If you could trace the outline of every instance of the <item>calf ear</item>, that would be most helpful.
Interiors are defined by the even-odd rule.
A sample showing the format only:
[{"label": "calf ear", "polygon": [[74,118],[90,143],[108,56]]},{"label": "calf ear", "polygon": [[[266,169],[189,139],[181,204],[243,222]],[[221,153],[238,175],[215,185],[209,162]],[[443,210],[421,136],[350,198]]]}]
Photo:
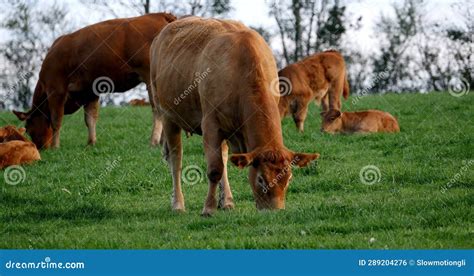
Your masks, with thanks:
[{"label": "calf ear", "polygon": [[25,134],[26,130],[23,126],[22,128],[18,128],[18,132],[23,135]]},{"label": "calf ear", "polygon": [[319,158],[320,154],[318,153],[311,154],[303,153],[294,153],[293,155],[292,164],[293,164],[299,167],[303,167],[307,166],[310,162],[318,158]]},{"label": "calf ear", "polygon": [[28,116],[28,114],[23,112],[13,110],[13,113],[17,116],[19,120],[24,121]]},{"label": "calf ear", "polygon": [[336,110],[330,110],[324,113],[324,115],[325,119],[326,119],[330,121],[332,121],[336,119],[341,116],[341,112],[340,111],[335,109]]},{"label": "calf ear", "polygon": [[247,166],[251,165],[253,161],[253,157],[251,153],[245,153],[241,154],[233,154],[230,159],[230,160],[233,164],[241,169],[242,169]]}]

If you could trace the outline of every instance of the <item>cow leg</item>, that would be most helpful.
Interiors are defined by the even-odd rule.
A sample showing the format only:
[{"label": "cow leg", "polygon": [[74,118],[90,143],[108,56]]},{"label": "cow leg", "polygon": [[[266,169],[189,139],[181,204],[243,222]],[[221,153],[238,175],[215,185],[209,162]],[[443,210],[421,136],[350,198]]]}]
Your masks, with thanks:
[{"label": "cow leg", "polygon": [[341,96],[343,89],[344,82],[343,79],[336,79],[338,80],[333,80],[330,85],[328,92],[329,96],[329,104],[328,111],[331,110],[341,110]]},{"label": "cow leg", "polygon": [[203,216],[210,216],[214,213],[217,208],[216,192],[218,184],[223,177],[224,166],[223,159],[222,150],[222,146],[223,140],[218,133],[218,125],[210,122],[213,119],[206,119],[202,124],[204,146],[204,150],[207,162],[207,173],[209,184],[207,197],[204,206],[202,213]]},{"label": "cow leg", "polygon": [[223,172],[222,177],[219,183],[219,186],[220,190],[219,197],[218,208],[227,209],[233,209],[234,207],[233,197],[232,194],[228,179],[227,171],[228,151],[228,146],[226,141],[223,141],[221,146],[222,154],[223,168]]},{"label": "cow leg", "polygon": [[185,205],[184,198],[181,187],[181,180],[182,158],[181,130],[181,129],[173,123],[169,121],[165,121],[164,128],[163,128],[166,139],[165,147],[164,152],[170,168],[172,176],[173,186],[172,208],[174,211],[183,212],[185,211]]},{"label": "cow leg", "polygon": [[304,123],[307,115],[308,107],[308,102],[306,101],[299,101],[297,104],[297,109],[295,113],[293,114],[293,118],[297,128],[298,128],[299,132],[304,132]]},{"label": "cow leg", "polygon": [[48,98],[48,105],[50,110],[51,120],[51,125],[53,132],[51,147],[54,148],[59,148],[60,144],[60,131],[64,114],[64,109],[66,98],[65,96],[60,95],[60,93],[56,93]]},{"label": "cow leg", "polygon": [[152,110],[153,118],[152,135],[151,133],[150,144],[152,146],[156,146],[161,143],[161,138],[163,130],[163,124],[162,122],[160,113],[157,106],[156,106],[151,88],[148,84],[147,86],[147,90],[149,98],[149,100]]},{"label": "cow leg", "polygon": [[96,124],[98,119],[99,105],[99,98],[98,98],[91,102],[90,102],[84,106],[84,118],[86,125],[88,128],[88,145],[95,145],[96,141]]},{"label": "cow leg", "polygon": [[153,114],[153,126],[152,131],[151,138],[150,142],[151,146],[155,146],[161,143],[161,137],[163,129],[163,125],[159,116],[160,115],[156,115],[154,111]]},{"label": "cow leg", "polygon": [[321,107],[322,111],[320,112],[325,113],[329,110],[329,99],[327,93],[323,98],[321,102]]}]

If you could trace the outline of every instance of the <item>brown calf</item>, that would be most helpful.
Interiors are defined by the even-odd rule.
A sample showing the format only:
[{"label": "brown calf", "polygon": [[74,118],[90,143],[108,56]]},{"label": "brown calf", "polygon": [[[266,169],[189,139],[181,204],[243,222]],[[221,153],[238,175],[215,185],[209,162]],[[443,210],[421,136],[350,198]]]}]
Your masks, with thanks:
[{"label": "brown calf", "polygon": [[4,127],[0,128],[0,143],[1,143],[13,140],[28,141],[24,135],[24,134],[26,130],[25,128],[18,128],[18,130],[15,126],[9,125]]},{"label": "brown calf", "polygon": [[28,163],[35,161],[40,160],[40,155],[35,145],[31,142],[27,142],[16,140],[7,142],[0,143],[0,169],[13,165],[18,165]]},{"label": "brown calf", "polygon": [[322,105],[322,112],[334,112],[331,110],[341,110],[341,93],[346,100],[349,95],[349,84],[347,80],[345,64],[343,57],[339,52],[332,50],[327,51],[310,56],[296,63],[290,65],[279,71],[281,98],[279,104],[279,110],[281,119],[291,114],[297,127],[300,132],[304,132],[304,122],[306,118],[309,104],[313,100]]},{"label": "brown calf", "polygon": [[322,113],[323,120],[322,121],[322,131],[333,134],[336,133],[344,133],[348,134],[355,133],[390,132],[399,132],[400,130],[397,120],[389,113],[377,110],[367,110],[369,111],[353,112],[344,112],[342,113],[338,112],[331,114]]},{"label": "brown calf", "polygon": [[[149,86],[149,47],[154,38],[164,26],[176,19],[173,15],[165,13],[156,13],[137,17],[110,20],[91,25],[72,33],[60,37],[54,43],[43,61],[37,84],[34,92],[32,108],[27,113],[13,111],[20,120],[26,120],[26,130],[38,148],[59,147],[60,139],[60,130],[64,114],[71,114],[84,106],[84,118],[89,132],[88,144],[96,144],[96,122],[98,118],[99,100],[99,93],[124,92],[144,82]],[[157,114],[154,114],[154,123],[151,144],[157,144],[160,139],[162,126]]]},{"label": "brown calf", "polygon": [[[259,34],[236,21],[188,17],[169,24],[154,41],[151,47],[151,71],[152,93],[163,117],[164,151],[171,169],[174,188],[172,206],[174,210],[183,211],[185,207],[181,186],[182,147],[181,142],[181,130],[192,133],[202,134],[209,182],[209,189],[202,213],[206,216],[211,215],[218,206],[225,208],[233,208],[234,204],[227,176],[228,143],[232,151],[231,162],[240,168],[249,167],[249,179],[253,192],[257,208],[282,209],[285,205],[285,196],[291,176],[291,165],[306,166],[311,161],[317,158],[319,154],[295,153],[284,147],[278,109],[278,97],[271,92],[272,81],[277,80],[276,64],[271,50]],[[219,183],[221,194],[219,204],[216,199],[216,190]]]},{"label": "brown calf", "polygon": [[129,102],[130,107],[131,106],[148,106],[151,104],[148,102],[144,99],[134,99]]}]

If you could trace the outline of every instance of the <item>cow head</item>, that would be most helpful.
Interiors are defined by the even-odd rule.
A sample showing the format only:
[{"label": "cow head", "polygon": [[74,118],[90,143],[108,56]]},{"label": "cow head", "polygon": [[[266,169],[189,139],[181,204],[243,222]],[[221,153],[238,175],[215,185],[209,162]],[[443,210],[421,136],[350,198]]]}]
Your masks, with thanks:
[{"label": "cow head", "polygon": [[256,150],[250,153],[237,154],[231,155],[231,162],[239,168],[243,168],[249,166],[249,179],[253,192],[257,209],[285,209],[285,199],[288,186],[292,176],[292,166],[305,167],[313,160],[318,158],[319,154],[294,153],[286,149],[279,150]]},{"label": "cow head", "polygon": [[22,121],[26,121],[25,127],[27,132],[38,149],[47,148],[50,146],[52,138],[52,128],[49,119],[45,115],[40,112],[34,112],[30,111],[26,113],[17,111],[12,112]]},{"label": "cow head", "polygon": [[323,117],[322,122],[321,131],[333,134],[334,133],[339,132],[342,128],[343,121],[342,120],[342,113],[338,110],[329,110],[329,111],[321,113],[322,119]]},{"label": "cow head", "polygon": [[26,141],[25,137],[23,136],[25,132],[25,128],[18,128],[18,129],[14,126],[9,125],[4,127],[0,128],[0,143],[15,140]]}]

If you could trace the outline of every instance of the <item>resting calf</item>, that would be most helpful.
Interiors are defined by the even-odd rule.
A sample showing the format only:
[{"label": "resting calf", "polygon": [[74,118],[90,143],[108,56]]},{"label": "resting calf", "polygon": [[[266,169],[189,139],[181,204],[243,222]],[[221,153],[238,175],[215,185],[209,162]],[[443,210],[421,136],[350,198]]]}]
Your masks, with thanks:
[{"label": "resting calf", "polygon": [[367,110],[369,111],[351,112],[344,112],[342,113],[338,111],[332,112],[322,113],[322,131],[333,134],[336,133],[344,133],[348,134],[355,133],[390,132],[399,132],[400,130],[397,120],[389,113],[377,110]]},{"label": "resting calf", "polygon": [[4,127],[0,128],[0,143],[1,143],[13,140],[28,141],[24,136],[24,134],[26,130],[25,128],[18,128],[18,130],[15,126],[9,125]]}]

